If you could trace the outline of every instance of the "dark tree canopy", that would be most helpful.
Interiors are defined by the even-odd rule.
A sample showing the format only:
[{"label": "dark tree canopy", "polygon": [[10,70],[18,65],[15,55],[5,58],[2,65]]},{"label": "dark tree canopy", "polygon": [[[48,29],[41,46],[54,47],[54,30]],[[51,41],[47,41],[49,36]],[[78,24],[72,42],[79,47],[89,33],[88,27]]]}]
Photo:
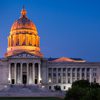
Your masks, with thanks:
[{"label": "dark tree canopy", "polygon": [[100,85],[96,83],[90,83],[86,80],[78,80],[80,81],[76,81],[72,84],[72,88],[69,89],[66,93],[65,100],[100,100]]},{"label": "dark tree canopy", "polygon": [[90,87],[90,85],[89,81],[85,80],[81,80],[73,82],[72,87],[74,87],[78,86],[83,88]]}]

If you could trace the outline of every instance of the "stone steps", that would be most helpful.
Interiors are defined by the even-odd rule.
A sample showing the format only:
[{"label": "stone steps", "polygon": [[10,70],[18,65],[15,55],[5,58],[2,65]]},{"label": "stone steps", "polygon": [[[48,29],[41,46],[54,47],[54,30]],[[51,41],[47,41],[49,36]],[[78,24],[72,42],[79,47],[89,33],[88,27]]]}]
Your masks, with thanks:
[{"label": "stone steps", "polygon": [[48,97],[48,96],[52,97],[56,96],[56,97],[61,95],[61,93],[53,92],[52,92],[46,88],[41,88],[41,86],[35,85],[27,86],[13,85],[11,86],[9,86],[1,91],[0,92],[0,96],[7,96],[14,97],[15,96],[20,97],[18,96],[23,97],[23,96],[30,97]]}]

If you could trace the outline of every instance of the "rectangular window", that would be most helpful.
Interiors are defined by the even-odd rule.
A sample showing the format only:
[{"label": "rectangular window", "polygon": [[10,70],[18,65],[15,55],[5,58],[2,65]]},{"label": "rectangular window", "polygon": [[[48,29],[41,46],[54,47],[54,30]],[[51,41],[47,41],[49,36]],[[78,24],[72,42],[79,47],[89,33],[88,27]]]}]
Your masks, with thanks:
[{"label": "rectangular window", "polygon": [[58,77],[61,76],[60,72],[59,74],[58,72]]},{"label": "rectangular window", "polygon": [[63,77],[66,76],[65,72],[64,74],[63,72]]},{"label": "rectangular window", "polygon": [[89,73],[87,73],[87,77],[89,77]]},{"label": "rectangular window", "polygon": [[63,72],[66,72],[66,68],[63,68]]},{"label": "rectangular window", "polygon": [[53,78],[53,83],[56,83],[56,78]]},{"label": "rectangular window", "polygon": [[72,70],[74,73],[75,69],[75,68],[73,68]]},{"label": "rectangular window", "polygon": [[94,68],[93,67],[93,71],[96,71],[98,69]]},{"label": "rectangular window", "polygon": [[77,68],[77,72],[81,71],[80,70],[80,68]]},{"label": "rectangular window", "polygon": [[68,68],[68,72],[72,69]]},{"label": "rectangular window", "polygon": [[66,82],[66,78],[63,78],[63,84],[67,83]]},{"label": "rectangular window", "polygon": [[68,83],[70,83],[70,78],[68,78]]},{"label": "rectangular window", "polygon": [[58,83],[61,83],[61,78],[58,78]]},{"label": "rectangular window", "polygon": [[80,73],[77,73],[77,77],[80,77]]},{"label": "rectangular window", "polygon": [[53,72],[56,72],[56,68],[53,68]]},{"label": "rectangular window", "polygon": [[58,68],[58,72],[62,71],[61,70],[61,68]]},{"label": "rectangular window", "polygon": [[53,77],[56,77],[56,73],[53,73]]},{"label": "rectangular window", "polygon": [[70,77],[70,73],[68,73],[68,77]]},{"label": "rectangular window", "polygon": [[53,75],[50,73],[47,75],[50,77]]},{"label": "rectangular window", "polygon": [[94,83],[96,83],[96,78],[94,78]]},{"label": "rectangular window", "polygon": [[87,68],[87,72],[91,71],[90,70],[90,68]]},{"label": "rectangular window", "polygon": [[64,86],[63,89],[66,89],[66,86]]}]

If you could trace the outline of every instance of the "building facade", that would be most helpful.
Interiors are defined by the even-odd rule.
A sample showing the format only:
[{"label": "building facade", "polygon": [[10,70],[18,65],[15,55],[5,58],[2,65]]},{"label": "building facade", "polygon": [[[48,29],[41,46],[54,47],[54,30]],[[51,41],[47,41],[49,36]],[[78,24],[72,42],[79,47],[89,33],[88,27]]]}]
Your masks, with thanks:
[{"label": "building facade", "polygon": [[16,21],[14,23],[11,28],[10,34],[8,37],[8,46],[7,51],[4,58],[0,59],[0,89],[2,89],[6,86],[10,84],[15,85],[37,85],[44,86],[50,89],[54,90],[54,87],[57,85],[61,87],[61,90],[68,90],[68,88],[70,88],[72,83],[77,80],[83,80],[81,79],[88,80],[90,81],[88,82],[95,82],[100,83],[100,63],[98,62],[88,62],[84,60],[77,58],[68,58],[64,57],[58,58],[45,58],[41,52],[40,51],[40,38],[37,31],[36,27],[32,21],[28,19],[26,10],[23,8],[21,12],[21,17]]}]

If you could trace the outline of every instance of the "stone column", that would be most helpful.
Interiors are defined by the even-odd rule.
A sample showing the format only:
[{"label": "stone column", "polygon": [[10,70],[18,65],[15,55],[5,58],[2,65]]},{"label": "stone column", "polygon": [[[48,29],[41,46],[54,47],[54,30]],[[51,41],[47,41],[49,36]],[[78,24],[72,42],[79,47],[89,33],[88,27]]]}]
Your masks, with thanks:
[{"label": "stone column", "polygon": [[63,85],[63,68],[61,68],[61,82]]},{"label": "stone column", "polygon": [[27,64],[27,84],[29,84],[29,76],[28,78],[29,74],[29,70],[28,63]]},{"label": "stone column", "polygon": [[72,83],[73,82],[72,77],[72,67],[70,70],[70,83]]},{"label": "stone column", "polygon": [[58,68],[56,68],[57,73],[56,71],[56,76],[57,80],[56,78],[56,83],[58,83]]},{"label": "stone column", "polygon": [[51,83],[53,83],[53,68],[51,68]]},{"label": "stone column", "polygon": [[22,62],[20,65],[21,68],[20,73],[21,76],[20,77],[20,83],[23,84],[22,81]]},{"label": "stone column", "polygon": [[80,81],[82,78],[82,68],[80,68]]},{"label": "stone column", "polygon": [[85,67],[85,80],[87,80],[87,75],[86,72],[87,74],[87,69]]},{"label": "stone column", "polygon": [[16,83],[16,74],[17,76],[16,71],[16,67],[17,67],[15,62],[14,67],[14,74],[15,78],[14,76],[15,80],[15,85]]},{"label": "stone column", "polygon": [[8,80],[11,85],[11,65],[9,63],[9,75]]},{"label": "stone column", "polygon": [[38,85],[40,83],[41,79],[41,73],[40,62],[38,65]]},{"label": "stone column", "polygon": [[77,79],[77,68],[75,68],[75,82]]},{"label": "stone column", "polygon": [[32,81],[34,85],[35,83],[35,69],[34,62],[32,68],[33,66],[33,78]]},{"label": "stone column", "polygon": [[92,69],[90,67],[90,76],[89,74],[90,78],[89,76],[90,79],[89,80],[91,84],[92,80]]},{"label": "stone column", "polygon": [[65,74],[66,76],[65,75],[66,79],[66,85],[68,82],[68,78],[67,71],[67,67],[66,70]]}]

